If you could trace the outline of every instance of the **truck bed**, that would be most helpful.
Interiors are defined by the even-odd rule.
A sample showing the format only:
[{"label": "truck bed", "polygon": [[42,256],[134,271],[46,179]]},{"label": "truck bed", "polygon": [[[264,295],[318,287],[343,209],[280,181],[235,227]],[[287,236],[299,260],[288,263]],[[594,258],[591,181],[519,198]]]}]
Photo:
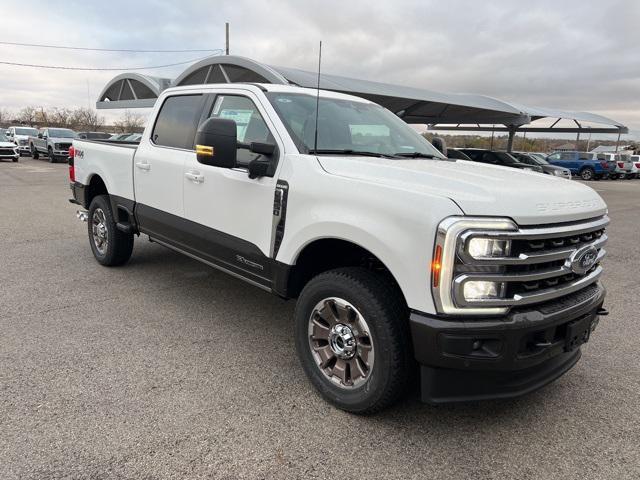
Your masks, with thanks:
[{"label": "truck bed", "polygon": [[74,139],[73,144],[75,151],[74,163],[75,167],[75,181],[89,186],[91,180],[91,176],[97,174],[102,178],[110,194],[135,201],[133,182],[134,159],[138,144],[124,144],[120,142],[110,142],[106,141]]}]

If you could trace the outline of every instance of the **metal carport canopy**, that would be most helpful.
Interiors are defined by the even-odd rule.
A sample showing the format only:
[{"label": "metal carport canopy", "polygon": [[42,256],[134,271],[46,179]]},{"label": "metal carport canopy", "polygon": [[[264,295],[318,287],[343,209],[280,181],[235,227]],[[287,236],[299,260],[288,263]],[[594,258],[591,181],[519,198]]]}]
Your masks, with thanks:
[{"label": "metal carport canopy", "polygon": [[[368,99],[383,106],[398,115],[406,122],[412,124],[457,123],[502,124],[522,125],[530,122],[530,117],[520,108],[487,96],[462,94],[446,94],[418,88],[389,84],[322,73],[320,77],[320,88],[354,95]],[[317,88],[317,73],[289,68],[273,66],[272,68],[285,77],[290,83],[304,87]]]},{"label": "metal carport canopy", "polygon": [[[409,124],[426,124],[435,130],[493,131],[508,131],[511,141],[516,132],[597,133],[628,133],[627,127],[611,119],[587,112],[573,112],[526,106],[481,95],[459,94],[447,94],[419,88],[403,86],[322,73],[320,80],[320,88],[362,97],[383,105]],[[168,87],[201,82],[213,83],[209,78],[214,65],[224,82],[232,82],[233,78],[224,69],[239,69],[266,83],[292,84],[309,88],[317,88],[317,73],[292,68],[269,66],[245,57],[225,55],[218,55],[204,59],[190,66],[173,81],[135,74],[121,74],[108,83],[96,103],[97,108],[138,108],[152,106],[160,92]],[[134,87],[143,84],[151,90],[155,98],[137,98]],[[559,119],[549,127],[524,126],[543,118]],[[125,80],[117,98],[108,98],[108,92],[117,88],[119,80]],[[553,128],[563,118],[575,122],[575,127]],[[580,122],[602,125],[597,127],[583,126]],[[193,81],[201,71],[202,80]]]}]

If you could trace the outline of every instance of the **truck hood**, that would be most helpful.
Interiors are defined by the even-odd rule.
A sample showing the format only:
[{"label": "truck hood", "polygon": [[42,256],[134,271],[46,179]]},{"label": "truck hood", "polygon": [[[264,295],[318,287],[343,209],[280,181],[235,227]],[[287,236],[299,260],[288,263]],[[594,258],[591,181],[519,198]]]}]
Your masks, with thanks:
[{"label": "truck hood", "polygon": [[2,141],[1,143],[0,141],[0,148],[14,148],[17,146],[12,142],[6,142]]},{"label": "truck hood", "polygon": [[47,141],[48,140],[53,143],[67,143],[71,144],[72,143],[74,139],[73,138],[61,137],[48,137]]},{"label": "truck hood", "polygon": [[327,173],[365,181],[379,183],[417,192],[449,198],[459,206],[466,215],[510,217],[521,225],[530,225],[565,222],[597,217],[606,213],[607,209],[605,202],[593,189],[577,182],[534,172],[461,160],[453,161],[422,159],[387,159],[374,157],[334,156],[317,156],[320,165]]}]

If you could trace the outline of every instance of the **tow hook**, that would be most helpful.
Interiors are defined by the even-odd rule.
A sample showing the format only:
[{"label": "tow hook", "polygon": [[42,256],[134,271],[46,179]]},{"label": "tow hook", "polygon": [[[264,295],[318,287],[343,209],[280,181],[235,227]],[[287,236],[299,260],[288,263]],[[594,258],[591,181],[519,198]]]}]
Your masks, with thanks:
[{"label": "tow hook", "polygon": [[76,213],[77,218],[82,221],[85,222],[89,221],[88,220],[88,212],[85,210],[78,210]]},{"label": "tow hook", "polygon": [[609,313],[608,309],[604,308],[605,307],[601,307],[596,311],[597,315],[601,316],[605,316],[609,315]]}]

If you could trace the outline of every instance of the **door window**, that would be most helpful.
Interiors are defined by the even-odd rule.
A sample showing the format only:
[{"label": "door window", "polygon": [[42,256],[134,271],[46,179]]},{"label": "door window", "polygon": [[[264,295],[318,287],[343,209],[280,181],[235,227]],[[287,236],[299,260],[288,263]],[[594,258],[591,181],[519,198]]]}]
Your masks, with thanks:
[{"label": "door window", "polygon": [[567,161],[573,160],[574,158],[574,154],[570,153],[561,153],[560,156],[560,160]]},{"label": "door window", "polygon": [[560,160],[560,154],[556,153],[551,155],[547,158],[552,161],[556,161]]},{"label": "door window", "polygon": [[184,149],[194,149],[194,143],[197,126],[202,110],[202,95],[181,95],[177,96],[168,97],[163,104],[157,118],[151,137],[154,144],[162,146]]},{"label": "door window", "polygon": [[[230,119],[236,121],[237,139],[239,143],[249,144],[253,142],[268,143],[275,144],[275,140],[268,128],[262,116],[253,101],[246,97],[233,95],[218,95],[212,109],[210,117]],[[245,166],[259,155],[245,149],[238,149],[237,154],[237,161],[239,165]]]}]

